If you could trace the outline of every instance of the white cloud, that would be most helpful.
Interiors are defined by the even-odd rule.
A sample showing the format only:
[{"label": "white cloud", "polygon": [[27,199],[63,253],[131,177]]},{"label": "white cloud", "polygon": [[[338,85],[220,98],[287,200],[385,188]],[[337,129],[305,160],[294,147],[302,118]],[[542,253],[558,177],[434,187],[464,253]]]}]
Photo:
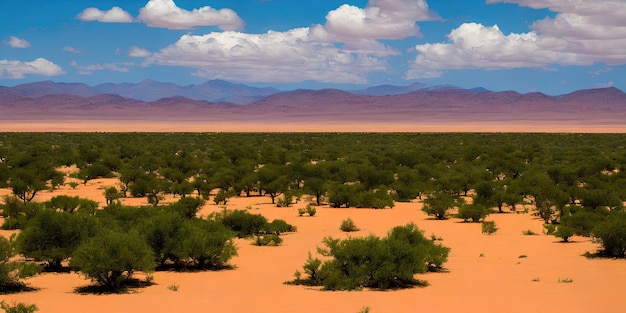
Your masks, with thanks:
[{"label": "white cloud", "polygon": [[81,53],[81,51],[74,48],[70,46],[67,46],[63,48],[63,52],[64,51],[72,53],[77,53],[75,54]]},{"label": "white cloud", "polygon": [[548,17],[533,23],[529,32],[504,34],[495,26],[490,27],[474,23],[466,23],[448,33],[448,42],[417,45],[415,49],[418,54],[406,76],[414,78],[419,77],[419,73],[432,70],[459,69],[501,69],[535,67],[546,67],[552,64],[569,65],[587,65],[600,62],[610,65],[626,64],[626,2],[619,0],[590,1],[586,0],[487,0],[488,3],[508,2],[539,9],[546,8],[559,13],[553,18]]},{"label": "white cloud", "polygon": [[128,68],[124,66],[133,65],[127,63],[120,65],[113,63],[93,64],[84,66],[79,64],[75,61],[71,61],[71,66],[77,69],[79,74],[84,75],[89,75],[96,71],[100,71],[104,70],[118,72],[123,72],[121,73],[129,72]]},{"label": "white cloud", "polygon": [[95,21],[113,23],[128,23],[133,22],[133,18],[130,14],[119,7],[116,6],[111,9],[107,11],[102,11],[94,7],[88,8],[82,11],[77,17],[79,19],[85,21]]},{"label": "white cloud", "polygon": [[416,22],[432,20],[438,17],[430,10],[424,0],[370,0],[368,4],[365,8],[361,8],[351,5],[345,4],[327,14],[325,29],[330,33],[334,35],[342,41],[348,41],[364,39],[400,39],[412,36],[419,36],[420,32]]},{"label": "white cloud", "polygon": [[10,40],[6,41],[3,42],[13,48],[28,48],[32,45],[27,41],[14,36],[10,36]]},{"label": "white cloud", "polygon": [[14,60],[0,60],[0,78],[21,79],[28,74],[48,76],[55,76],[65,74],[61,67],[44,58],[39,58],[30,62],[25,62]]},{"label": "white cloud", "polygon": [[128,54],[130,57],[143,58],[151,56],[151,53],[147,50],[136,46],[132,46],[129,51]]},{"label": "white cloud", "polygon": [[190,29],[197,26],[217,26],[223,30],[237,30],[243,28],[244,23],[234,10],[228,9],[223,9],[217,10],[208,6],[203,7],[190,11],[179,8],[173,0],[150,0],[144,7],[140,9],[140,14],[138,18],[151,27],[156,27],[172,29]]},{"label": "white cloud", "polygon": [[277,32],[271,31],[264,34],[248,34],[237,32],[215,32],[202,36],[184,35],[174,44],[153,55],[148,61],[157,64],[189,67],[198,69],[197,75],[205,77],[246,81],[273,82],[288,82],[310,80],[325,82],[365,83],[367,73],[384,70],[387,66],[384,61],[364,55],[355,55],[340,49],[332,43],[320,42],[317,27],[292,29],[286,32]]}]

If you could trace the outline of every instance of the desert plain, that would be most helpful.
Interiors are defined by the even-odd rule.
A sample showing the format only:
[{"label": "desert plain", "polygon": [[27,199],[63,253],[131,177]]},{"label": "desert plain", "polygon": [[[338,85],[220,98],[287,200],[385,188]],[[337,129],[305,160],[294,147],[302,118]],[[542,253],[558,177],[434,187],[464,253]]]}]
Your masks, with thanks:
[{"label": "desert plain", "polygon": [[[299,216],[297,210],[309,203],[307,197],[287,208],[279,208],[271,204],[270,197],[233,197],[226,206],[232,209],[246,209],[271,219],[280,218],[297,227],[297,231],[283,236],[284,242],[278,247],[261,247],[252,245],[250,240],[237,239],[238,255],[231,260],[232,269],[216,271],[190,272],[158,271],[153,274],[155,284],[120,294],[79,294],[76,289],[92,284],[79,273],[42,273],[25,281],[34,291],[0,296],[0,300],[36,304],[41,312],[305,312],[359,312],[367,309],[372,312],[620,312],[625,308],[621,297],[626,289],[626,264],[623,259],[587,258],[583,254],[598,250],[599,245],[584,237],[572,237],[569,243],[563,243],[557,238],[543,234],[542,220],[525,211],[531,207],[518,205],[514,213],[491,214],[487,219],[495,221],[499,229],[494,235],[482,235],[480,223],[464,223],[457,218],[441,221],[427,216],[421,211],[422,203],[418,200],[407,203],[396,203],[395,208],[378,210],[370,209],[318,207],[314,217]],[[316,287],[298,286],[283,284],[294,278],[295,270],[300,270],[309,252],[315,254],[324,237],[343,238],[373,234],[383,237],[392,227],[413,222],[428,236],[434,234],[442,239],[441,243],[451,249],[445,271],[418,275],[419,279],[428,281],[428,286],[401,290],[323,291]],[[104,203],[103,188],[117,185],[117,178],[92,180],[73,189],[66,184],[54,191],[41,191],[34,201],[45,201],[56,195],[80,196]],[[354,233],[344,233],[338,227],[349,216],[361,230]],[[224,208],[208,201],[198,214],[204,216]],[[148,205],[146,198],[124,198],[122,203],[132,205]],[[10,189],[0,189],[0,197],[10,193]],[[2,231],[1,235],[8,236],[12,231]],[[536,235],[523,235],[528,229]]]}]

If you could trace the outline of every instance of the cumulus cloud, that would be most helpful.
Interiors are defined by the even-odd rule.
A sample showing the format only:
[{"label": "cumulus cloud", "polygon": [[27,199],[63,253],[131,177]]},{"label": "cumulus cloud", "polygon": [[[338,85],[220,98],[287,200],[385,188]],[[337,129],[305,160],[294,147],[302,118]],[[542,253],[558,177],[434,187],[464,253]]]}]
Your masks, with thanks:
[{"label": "cumulus cloud", "polygon": [[21,79],[28,74],[48,76],[55,76],[65,74],[61,67],[44,58],[39,58],[30,62],[26,62],[14,60],[0,60],[0,78]]},{"label": "cumulus cloud", "polygon": [[448,33],[449,42],[418,45],[414,48],[418,53],[407,75],[411,78],[419,78],[421,72],[436,71],[448,69],[502,69],[532,67],[545,67],[552,64],[571,65],[587,65],[600,62],[610,65],[626,64],[626,2],[619,0],[591,1],[584,0],[487,0],[488,3],[508,2],[539,9],[546,8],[559,13],[553,18],[547,17],[532,24],[530,32],[505,34],[501,32],[497,25],[489,26],[473,23],[466,23]]},{"label": "cumulus cloud", "polygon": [[203,7],[190,11],[179,8],[173,0],[150,0],[140,11],[139,19],[151,27],[156,27],[172,29],[189,29],[199,26],[216,26],[225,31],[242,29],[244,24],[235,11],[226,8],[218,10],[208,6]]},{"label": "cumulus cloud", "polygon": [[99,9],[92,7],[86,9],[81,12],[77,17],[79,19],[85,21],[95,21],[113,23],[128,23],[133,22],[133,18],[130,14],[119,7],[116,6],[111,9],[107,11],[102,11]]},{"label": "cumulus cloud", "polygon": [[28,48],[32,45],[27,41],[14,36],[10,36],[10,40],[6,41],[3,42],[13,48]]},{"label": "cumulus cloud", "polygon": [[121,73],[129,72],[128,67],[124,67],[130,64],[124,64],[121,66],[117,64],[113,63],[109,63],[97,64],[99,63],[88,65],[79,65],[76,61],[72,61],[71,66],[77,69],[79,74],[84,75],[89,75],[96,71],[100,71],[104,70],[118,72],[123,72]]},{"label": "cumulus cloud", "polygon": [[[420,35],[416,22],[436,19],[439,17],[430,10],[424,0],[370,0],[364,9],[345,4],[327,14],[325,24],[314,24],[309,27],[297,28],[282,32],[271,31],[261,34],[248,34],[234,31],[214,32],[204,35],[183,35],[178,41],[147,58],[147,64],[156,64],[170,66],[182,66],[197,69],[195,75],[206,77],[244,81],[281,82],[291,82],[307,80],[338,83],[366,83],[370,73],[388,70],[387,57],[400,54],[401,52],[384,44],[379,40],[393,40]],[[140,19],[149,24],[146,18],[146,9],[152,5],[160,7],[167,12],[179,12],[171,0],[151,0],[142,11]],[[188,24],[164,23],[170,29],[178,25],[182,28],[191,26]],[[175,13],[176,20],[186,20],[186,14]]]},{"label": "cumulus cloud", "polygon": [[351,5],[345,4],[327,14],[325,29],[330,33],[334,35],[341,40],[348,41],[364,39],[400,39],[412,36],[419,36],[420,32],[416,22],[432,20],[438,18],[436,14],[429,10],[428,6],[424,0],[370,0],[365,8],[361,8]]},{"label": "cumulus cloud", "polygon": [[148,57],[152,54],[147,50],[136,46],[132,46],[129,51],[127,55],[131,57],[142,58]]},{"label": "cumulus cloud", "polygon": [[314,27],[293,29],[285,32],[270,31],[263,34],[247,34],[233,31],[219,33],[215,32],[202,36],[184,35],[174,44],[153,55],[148,61],[156,64],[192,67],[198,69],[196,75],[207,77],[247,81],[278,82],[289,82],[307,80],[327,82],[362,83],[366,81],[366,73],[386,69],[386,62],[364,55],[355,55],[340,49],[331,43],[317,41],[319,28]]}]

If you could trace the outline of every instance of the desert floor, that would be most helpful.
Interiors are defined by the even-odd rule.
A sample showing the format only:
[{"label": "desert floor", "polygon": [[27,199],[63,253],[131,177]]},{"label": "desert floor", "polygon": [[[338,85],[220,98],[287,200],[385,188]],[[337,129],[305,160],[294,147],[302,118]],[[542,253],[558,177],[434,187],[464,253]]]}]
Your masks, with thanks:
[{"label": "desert floor", "polygon": [[[237,240],[239,255],[230,262],[235,269],[192,273],[154,272],[155,284],[126,294],[98,295],[82,295],[75,292],[75,288],[89,285],[90,281],[75,273],[41,274],[26,281],[36,291],[0,296],[0,300],[36,304],[42,312],[301,312],[358,312],[366,306],[374,313],[429,312],[616,312],[624,311],[623,292],[626,288],[626,260],[588,259],[583,256],[586,251],[595,252],[599,246],[587,238],[575,237],[571,243],[561,243],[554,237],[542,234],[542,222],[531,215],[517,213],[493,214],[487,219],[495,221],[499,229],[495,235],[482,235],[480,224],[463,223],[456,219],[437,222],[421,213],[421,203],[399,203],[392,209],[381,210],[365,209],[337,209],[321,206],[314,217],[298,217],[297,209],[306,205],[306,199],[288,208],[276,208],[267,197],[231,198],[228,208],[244,209],[249,206],[252,213],[260,213],[269,219],[280,218],[298,227],[298,232],[284,235],[284,243],[277,247],[256,247],[247,240]],[[347,234],[339,230],[340,223],[349,216],[362,230],[349,236],[384,235],[392,227],[413,222],[429,236],[434,233],[443,239],[442,243],[452,249],[445,267],[448,272],[424,274],[418,278],[429,281],[428,287],[391,291],[367,291],[333,292],[302,286],[285,285],[301,267],[310,252],[314,253],[324,237],[346,238]],[[73,190],[66,186],[54,192],[44,191],[37,196],[36,201],[44,201],[58,194],[77,195],[104,202],[103,188],[117,184],[115,179],[98,179]],[[199,214],[204,215],[223,208],[208,202]],[[146,199],[124,199],[125,203],[134,205],[147,204]],[[531,230],[539,235],[522,235],[523,230]],[[9,190],[0,188],[0,196],[8,194]],[[178,285],[178,291],[172,291],[167,286]],[[564,279],[573,279],[571,283],[558,282]]]},{"label": "desert floor", "polygon": [[395,119],[391,123],[389,119],[373,120],[312,119],[285,118],[280,120],[263,119],[259,120],[238,120],[232,117],[221,119],[218,115],[205,120],[202,116],[196,119],[182,120],[164,117],[160,119],[75,119],[57,120],[35,119],[31,120],[4,118],[0,116],[0,132],[7,132],[521,132],[558,133],[626,133],[626,125],[619,116],[615,119],[605,120],[587,120],[583,119],[573,120],[540,119],[519,121],[515,120],[490,119],[471,121],[457,119],[453,120],[448,119],[438,120],[424,116],[412,117],[405,120]]}]

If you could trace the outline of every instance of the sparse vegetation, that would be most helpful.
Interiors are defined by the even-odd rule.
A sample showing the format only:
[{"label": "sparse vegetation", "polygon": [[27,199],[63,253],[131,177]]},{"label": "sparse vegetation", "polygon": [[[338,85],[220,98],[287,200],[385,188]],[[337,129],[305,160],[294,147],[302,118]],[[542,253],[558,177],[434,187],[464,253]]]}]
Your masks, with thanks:
[{"label": "sparse vegetation", "polygon": [[39,310],[37,306],[34,304],[16,303],[10,304],[4,301],[0,301],[0,309],[4,310],[5,313],[31,313],[35,312]]},{"label": "sparse vegetation", "polygon": [[495,221],[483,221],[481,225],[482,234],[491,235],[497,232],[498,228],[497,229]]},{"label": "sparse vegetation", "polygon": [[537,235],[533,230],[527,229],[528,230],[524,230],[523,229],[522,234],[526,236],[530,236]]},{"label": "sparse vegetation", "polygon": [[359,229],[356,225],[351,218],[348,218],[342,222],[339,229],[345,232],[352,232],[359,231]]},{"label": "sparse vegetation", "polygon": [[396,227],[390,231],[387,237],[381,238],[372,235],[361,238],[351,238],[343,240],[328,238],[324,240],[325,248],[320,248],[319,252],[330,259],[325,261],[309,256],[303,268],[308,277],[304,280],[300,279],[293,282],[299,284],[320,285],[329,290],[351,290],[365,288],[385,289],[402,288],[425,284],[413,278],[413,274],[439,269],[447,259],[449,249],[423,237],[422,232],[413,224]]}]

